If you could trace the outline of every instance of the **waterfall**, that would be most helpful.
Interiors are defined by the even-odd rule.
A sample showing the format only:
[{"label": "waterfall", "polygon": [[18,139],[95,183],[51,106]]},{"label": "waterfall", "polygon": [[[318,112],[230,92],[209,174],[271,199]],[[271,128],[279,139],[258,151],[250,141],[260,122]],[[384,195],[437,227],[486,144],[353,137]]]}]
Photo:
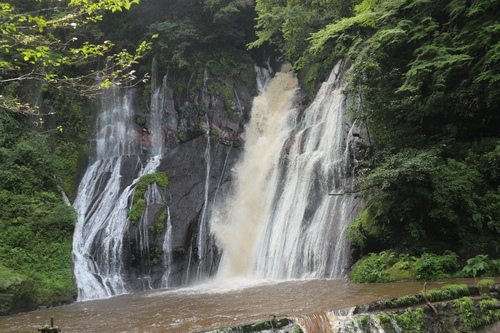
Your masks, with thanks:
[{"label": "waterfall", "polygon": [[[380,318],[380,314],[365,314],[367,315],[360,314],[354,315],[354,308],[348,309],[328,312],[326,316],[328,317],[328,322],[324,322],[322,327],[329,332],[342,333],[362,333],[366,332],[381,333],[390,333],[388,332],[401,333],[403,331],[394,318],[391,313],[387,314],[384,314],[384,324]],[[320,332],[318,331],[305,329],[306,332]],[[303,322],[307,325],[307,321],[302,321]]]},{"label": "waterfall", "polygon": [[[203,206],[199,223],[198,240],[197,249],[198,247],[198,264],[196,276],[198,279],[205,274],[203,274],[203,262],[206,258],[208,252],[207,248],[209,244],[207,244],[207,228],[208,230],[207,221],[207,213],[209,202],[210,173],[211,165],[211,151],[210,128],[210,121],[207,113],[205,117],[206,125],[204,129],[207,137],[207,142],[205,150],[204,157],[206,163],[205,180],[204,189]],[[204,105],[209,105],[209,97],[207,84],[208,78],[208,69],[205,69],[203,77],[203,86],[201,100]]]},{"label": "waterfall", "polygon": [[256,81],[257,89],[260,93],[264,92],[272,76],[272,71],[268,61],[267,66],[267,68],[261,67],[255,64],[254,69],[256,73]]},{"label": "waterfall", "polygon": [[[145,149],[144,144],[150,133],[141,130],[134,125],[133,98],[134,90],[122,91],[112,90],[101,99],[100,113],[96,121],[96,149],[95,160],[88,168],[78,188],[78,194],[73,205],[78,213],[78,221],[75,228],[73,246],[74,272],[78,288],[80,300],[98,298],[130,292],[137,289],[137,281],[130,282],[131,278],[126,271],[125,244],[130,223],[128,213],[136,183],[142,175],[155,172],[160,162],[161,147],[152,149],[151,153],[157,154],[145,160],[140,154]],[[148,251],[148,228],[141,219],[139,223],[140,243],[140,252]],[[158,194],[149,188],[145,200],[152,204],[158,201]],[[161,129],[155,127],[154,122],[148,131],[161,135]],[[145,278],[140,282],[144,288],[149,288],[150,282]]]},{"label": "waterfall", "polygon": [[344,276],[349,262],[349,243],[345,234],[346,225],[355,215],[355,209],[360,199],[351,193],[354,185],[353,169],[355,162],[350,151],[349,139],[357,135],[357,128],[345,113],[348,103],[342,92],[343,63],[338,63],[319,91],[313,103],[300,114],[294,103],[297,82],[292,74],[278,73],[262,94],[255,99],[250,122],[247,131],[247,140],[242,161],[234,170],[236,185],[233,193],[213,214],[211,224],[219,246],[224,251],[219,274],[224,275],[250,275],[266,278],[336,278]]},{"label": "waterfall", "polygon": [[165,264],[166,269],[162,277],[161,282],[161,288],[165,288],[170,286],[170,280],[172,261],[172,256],[171,252],[172,246],[172,225],[170,211],[169,207],[167,207],[167,212],[166,231],[164,236],[162,249],[163,251],[163,261]]},{"label": "waterfall", "polygon": [[254,258],[258,234],[261,230],[267,214],[271,208],[273,194],[270,189],[276,187],[277,172],[280,152],[287,137],[287,132],[291,130],[292,112],[287,112],[292,108],[294,96],[298,86],[296,78],[289,74],[278,73],[276,77],[270,82],[265,93],[258,96],[254,101],[251,120],[246,132],[247,141],[242,162],[237,167],[235,192],[222,207],[214,212],[211,225],[220,247],[224,250],[222,261],[224,270],[221,274],[234,275],[241,275],[247,272]]}]

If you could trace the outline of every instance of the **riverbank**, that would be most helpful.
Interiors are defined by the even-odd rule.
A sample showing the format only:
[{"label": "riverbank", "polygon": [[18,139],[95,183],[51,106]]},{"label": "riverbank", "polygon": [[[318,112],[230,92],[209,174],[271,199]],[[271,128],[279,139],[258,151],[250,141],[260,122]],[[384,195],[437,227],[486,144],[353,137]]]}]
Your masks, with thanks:
[{"label": "riverbank", "polygon": [[[104,299],[75,302],[71,304],[34,311],[0,317],[0,332],[21,333],[35,332],[54,318],[55,323],[66,333],[77,333],[98,330],[104,332],[193,333],[240,326],[245,323],[253,325],[264,320],[274,319],[271,315],[279,319],[290,318],[304,326],[307,321],[318,324],[329,321],[328,314],[362,305],[375,303],[381,300],[400,298],[406,295],[418,295],[423,288],[423,282],[409,282],[360,284],[344,280],[313,279],[305,280],[273,281],[269,280],[251,281],[208,281],[202,285],[180,288],[174,288],[116,296]],[[457,284],[477,285],[480,279],[462,279],[427,283],[428,295],[434,290],[438,291],[448,284]],[[500,284],[500,278],[496,278],[496,284]],[[320,330],[313,330],[314,333],[320,333]]]},{"label": "riverbank", "polygon": [[299,318],[268,319],[244,325],[240,325],[202,332],[202,333],[257,332],[263,332],[298,333],[303,331],[312,333],[331,332],[341,333],[388,332],[432,332],[447,333],[470,332],[499,332],[500,310],[500,283],[490,280],[482,280],[477,285],[467,286],[466,284],[446,285],[439,290],[433,290],[427,291],[425,285],[420,294],[415,294],[378,301],[346,309],[327,312],[323,315]]}]

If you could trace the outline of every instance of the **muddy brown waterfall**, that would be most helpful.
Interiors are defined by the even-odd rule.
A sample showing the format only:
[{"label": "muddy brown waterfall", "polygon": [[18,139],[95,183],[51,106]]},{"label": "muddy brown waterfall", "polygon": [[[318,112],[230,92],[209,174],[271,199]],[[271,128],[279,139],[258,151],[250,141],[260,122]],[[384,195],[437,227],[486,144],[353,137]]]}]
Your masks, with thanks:
[{"label": "muddy brown waterfall", "polygon": [[223,251],[223,257],[219,274],[227,276],[252,276],[260,278],[286,279],[293,278],[337,278],[345,276],[349,263],[349,245],[345,230],[349,221],[357,215],[361,206],[361,200],[354,192],[354,172],[364,145],[361,139],[365,134],[346,112],[348,108],[348,99],[343,93],[342,79],[346,69],[343,63],[338,63],[327,81],[323,84],[312,104],[303,111],[295,105],[297,83],[293,73],[279,73],[269,84],[265,92],[255,99],[250,123],[247,129],[248,138],[243,158],[234,171],[236,182],[233,194],[219,206],[212,219],[212,228]]}]

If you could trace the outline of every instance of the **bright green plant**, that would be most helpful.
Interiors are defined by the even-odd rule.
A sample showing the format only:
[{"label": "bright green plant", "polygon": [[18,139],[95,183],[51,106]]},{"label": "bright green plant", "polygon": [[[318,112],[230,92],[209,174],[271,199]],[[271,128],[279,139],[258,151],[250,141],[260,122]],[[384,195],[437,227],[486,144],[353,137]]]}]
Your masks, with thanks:
[{"label": "bright green plant", "polygon": [[424,253],[420,259],[416,260],[415,264],[416,278],[419,280],[429,281],[430,280],[436,280],[448,278],[452,272],[458,268],[458,256],[454,253],[449,251],[442,255],[438,255],[431,253]]},{"label": "bright green plant", "polygon": [[187,140],[187,136],[185,132],[184,131],[178,130],[178,136],[180,141],[182,142],[186,142]]},{"label": "bright green plant", "polygon": [[[42,81],[55,86],[76,92],[80,95],[91,95],[96,93],[103,87],[111,86],[115,82],[127,83],[135,80],[134,72],[129,69],[151,48],[151,43],[141,43],[134,54],[121,50],[113,54],[114,44],[107,40],[95,44],[85,40],[78,41],[83,35],[78,32],[84,27],[103,19],[103,13],[126,10],[139,0],[97,1],[91,2],[74,0],[54,6],[51,1],[42,0],[17,6],[5,2],[0,4],[0,16],[4,18],[0,23],[2,33],[0,57],[0,69],[2,76],[0,83],[15,81]],[[90,83],[95,76],[95,68],[86,70],[75,70],[80,64],[86,64],[106,55],[107,68],[98,72],[102,79],[101,84]],[[20,102],[18,95],[12,98],[2,99],[2,107],[18,112],[36,112],[35,106]],[[64,68],[73,70],[62,73]]]},{"label": "bright green plant", "polygon": [[371,320],[370,316],[366,316],[362,315],[354,319],[349,322],[349,326],[353,327],[354,328],[360,328],[358,327],[364,328],[368,326],[371,321]]},{"label": "bright green plant", "polygon": [[500,309],[498,308],[499,302],[499,300],[492,298],[488,299],[484,299],[479,302],[479,307],[481,311],[482,315],[482,317],[486,325],[492,324],[492,323],[500,321]]},{"label": "bright green plant", "polygon": [[252,325],[251,324],[251,329],[255,331],[260,331],[268,329],[272,328],[271,327],[271,325],[266,321],[261,321],[256,323]]},{"label": "bright green plant", "polygon": [[392,328],[393,328],[394,325],[393,325],[391,316],[388,314],[384,312],[375,315],[379,320],[384,329],[388,330]]},{"label": "bright green plant", "polygon": [[385,300],[384,304],[386,308],[393,308],[406,307],[413,306],[421,302],[421,299],[413,295],[405,295],[407,296],[400,297],[394,300]]},{"label": "bright green plant", "polygon": [[394,253],[390,251],[383,251],[378,254],[371,253],[356,263],[349,277],[352,281],[361,283],[374,282],[395,282],[394,278],[388,274],[386,270],[392,266],[397,260],[397,259]]},{"label": "bright green plant", "polygon": [[157,247],[153,247],[149,249],[149,265],[153,266],[158,264],[162,261],[163,257],[163,251],[161,248]]},{"label": "bright green plant", "polygon": [[476,257],[468,259],[467,262],[466,266],[463,267],[462,271],[468,276],[477,277],[475,276],[481,275],[481,274],[486,272],[488,268],[488,255],[477,255]]},{"label": "bright green plant", "polygon": [[471,331],[482,324],[481,319],[476,315],[474,303],[470,297],[464,297],[454,301],[453,306],[460,316],[461,319],[465,326]]},{"label": "bright green plant", "polygon": [[143,197],[147,189],[151,184],[155,183],[163,189],[166,189],[168,185],[168,179],[167,175],[163,172],[154,173],[145,175],[140,178],[136,184],[132,207],[130,209],[128,215],[129,219],[133,222],[139,220],[146,206],[146,203]]},{"label": "bright green plant", "polygon": [[405,332],[426,332],[424,313],[423,308],[418,308],[414,310],[410,308],[402,314],[398,315],[394,315],[394,319],[395,319],[399,327]]},{"label": "bright green plant", "polygon": [[426,294],[429,301],[433,302],[445,300],[453,299],[469,295],[470,293],[469,289],[468,289],[467,285],[463,284],[461,285],[446,285],[441,288],[441,290],[429,290]]},{"label": "bright green plant", "polygon": [[216,140],[220,139],[219,138],[219,134],[217,130],[215,128],[211,127],[210,132],[210,137]]}]

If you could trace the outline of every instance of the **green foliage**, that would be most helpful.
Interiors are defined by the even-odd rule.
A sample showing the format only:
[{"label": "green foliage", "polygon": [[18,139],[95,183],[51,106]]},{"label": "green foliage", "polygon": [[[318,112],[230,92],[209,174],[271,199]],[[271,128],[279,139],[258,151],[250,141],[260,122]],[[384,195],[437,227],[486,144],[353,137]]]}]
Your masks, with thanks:
[{"label": "green foliage", "polygon": [[499,300],[492,298],[490,299],[484,299],[479,302],[479,306],[484,324],[489,325],[500,320]]},{"label": "green foliage", "polygon": [[187,137],[186,133],[180,130],[178,132],[179,139],[181,142],[185,142],[187,141]]},{"label": "green foliage", "polygon": [[[383,313],[371,316],[359,316],[356,320],[350,324],[356,328],[362,327],[371,332],[371,326],[367,325],[373,320],[372,318],[377,318],[381,328],[388,332],[393,332],[396,322],[401,332],[427,332],[425,324],[424,308],[417,308],[414,310],[409,308],[401,313]],[[377,329],[380,326],[376,325]]]},{"label": "green foliage", "polygon": [[258,39],[249,44],[250,48],[258,47],[268,43],[274,46],[284,55],[285,59],[296,60],[305,53],[308,47],[308,39],[312,33],[316,32],[330,22],[334,21],[351,14],[353,5],[356,1],[344,1],[334,0],[322,1],[318,0],[304,1],[288,0],[284,1],[268,0],[257,0],[256,4],[256,8],[258,15],[256,28],[258,29],[256,33]]},{"label": "green foliage", "polygon": [[[356,99],[358,107],[352,110],[355,117],[367,122],[374,154],[367,156],[370,170],[361,181],[362,193],[368,202],[361,216],[353,221],[348,230],[354,246],[369,252],[375,243],[376,249],[402,246],[414,253],[426,248],[438,253],[448,250],[467,252],[474,254],[483,253],[498,256],[500,249],[500,232],[498,129],[493,125],[500,121],[497,110],[500,105],[498,39],[500,13],[492,1],[443,1],[365,0],[355,7],[354,15],[330,21],[314,33],[302,57],[294,66],[321,63],[331,64],[339,58],[351,60],[353,64],[348,78],[349,82],[346,92]],[[279,14],[266,9],[271,32],[279,30]],[[288,2],[262,1],[272,8],[284,7]]]},{"label": "green foliage", "polygon": [[163,258],[163,251],[161,248],[157,247],[153,247],[149,249],[149,265],[153,266],[158,264],[161,263],[161,262]]},{"label": "green foliage", "polygon": [[140,196],[144,195],[145,192],[148,186],[154,183],[155,183],[159,186],[164,190],[167,188],[169,180],[168,179],[167,175],[163,172],[156,172],[158,173],[147,174],[141,177],[137,183],[136,184],[136,195]]},{"label": "green foliage", "polygon": [[476,277],[476,276],[486,272],[487,270],[488,265],[487,260],[488,256],[486,255],[478,255],[475,257],[467,260],[467,264],[463,267],[462,271],[467,275],[472,275],[472,277]]},{"label": "green foliage", "polygon": [[388,314],[383,312],[375,315],[377,317],[381,324],[384,329],[388,330],[389,328],[393,328],[394,325],[393,325],[391,316]]},{"label": "green foliage", "polygon": [[145,126],[146,124],[146,118],[143,116],[139,116],[135,118],[135,123],[140,126]]},{"label": "green foliage", "polygon": [[3,266],[0,266],[0,291],[2,291],[7,290],[10,286],[14,285],[18,285],[22,283],[26,278],[26,277],[19,274],[10,269],[7,268]]},{"label": "green foliage", "polygon": [[463,297],[463,298],[455,300],[453,304],[454,308],[459,314],[462,321],[467,328],[471,331],[476,328],[482,324],[481,319],[476,315],[474,303],[470,297]]},{"label": "green foliage", "polygon": [[266,321],[261,321],[252,325],[251,328],[254,331],[259,331],[272,328],[271,327],[271,325]]},{"label": "green foliage", "polygon": [[164,231],[165,225],[167,218],[167,210],[166,208],[162,208],[155,216],[154,223],[154,229],[156,234],[160,234]]},{"label": "green foliage", "polygon": [[[1,83],[31,80],[42,81],[60,88],[70,89],[81,95],[97,93],[103,86],[112,85],[111,81],[125,83],[136,79],[130,69],[144,54],[152,44],[144,42],[138,46],[134,54],[122,50],[112,54],[114,44],[108,40],[97,43],[90,43],[81,32],[84,27],[101,20],[105,11],[115,12],[130,8],[132,4],[140,2],[136,0],[100,1],[91,2],[74,0],[54,7],[51,1],[26,2],[18,6],[7,3],[0,4],[0,15],[3,19],[0,23],[0,29],[2,33],[0,53],[2,61],[0,61]],[[86,71],[81,66],[106,55],[107,68],[99,72],[103,81],[101,85],[90,82],[95,79],[95,68]],[[2,99],[2,107],[19,112],[31,112],[35,110],[33,106],[21,102],[17,96]],[[74,69],[71,74],[66,69]]]},{"label": "green foliage", "polygon": [[424,253],[421,258],[416,260],[415,265],[416,278],[419,280],[429,281],[430,280],[437,280],[449,278],[451,273],[455,271],[458,267],[458,257],[455,253],[451,252],[447,252],[442,255],[438,255],[431,253]]},{"label": "green foliage", "polygon": [[128,218],[133,222],[138,221],[141,217],[144,210],[146,206],[146,202],[143,198],[148,186],[155,183],[159,186],[164,190],[167,188],[169,181],[167,175],[163,172],[158,172],[156,173],[148,174],[141,177],[137,182],[135,186],[135,192],[133,198],[133,202],[132,206],[129,211]]},{"label": "green foliage", "polygon": [[398,262],[388,269],[387,272],[388,274],[398,281],[405,280],[410,280],[414,279],[414,275],[413,264],[408,264],[407,262],[399,261]]},{"label": "green foliage", "polygon": [[128,213],[128,218],[129,218],[131,222],[135,222],[139,220],[141,217],[144,210],[146,206],[145,200],[141,198],[140,199],[134,200],[133,206],[131,208]]},{"label": "green foliage", "polygon": [[398,325],[403,331],[408,332],[426,332],[424,312],[423,308],[418,308],[414,310],[410,308],[402,314],[394,314],[394,318]]},{"label": "green foliage", "polygon": [[222,73],[227,74],[227,70],[232,70],[242,65],[253,65],[241,63],[235,67],[226,65],[231,62],[229,54],[245,50],[245,46],[253,36],[253,29],[255,13],[253,3],[246,0],[205,0],[201,1],[187,0],[175,0],[169,1],[153,0],[132,9],[126,21],[132,33],[138,30],[143,31],[144,21],[148,25],[146,34],[159,34],[157,46],[162,62],[171,64],[174,69],[188,68],[197,62],[207,63],[213,73]]},{"label": "green foliage", "polygon": [[358,317],[354,319],[349,322],[349,325],[354,328],[357,327],[367,327],[371,319],[370,317],[361,315],[361,316]]},{"label": "green foliage", "polygon": [[[60,199],[58,194],[46,192],[42,192],[31,194],[13,194],[6,190],[0,190],[0,203],[3,207],[0,216],[0,265],[10,271],[23,276],[33,281],[37,304],[51,304],[72,299],[75,289],[73,283],[71,253],[72,235],[76,218],[76,213],[72,207],[68,206]],[[0,280],[5,284],[4,275]]]},{"label": "green foliage", "polygon": [[322,78],[321,74],[324,70],[320,63],[314,63],[304,68],[302,72],[302,77],[300,81],[301,87],[305,92],[309,101],[314,95]]},{"label": "green foliage", "polygon": [[[26,124],[26,117],[0,108],[0,127],[8,126],[9,132],[0,131],[0,204],[2,208],[0,214],[0,265],[32,280],[37,291],[36,297],[39,302],[49,304],[63,298],[69,300],[74,290],[72,279],[71,247],[72,235],[76,219],[76,211],[62,201],[55,179],[58,169],[57,159],[51,154],[51,145],[46,133],[30,132]],[[55,285],[55,289],[50,289],[49,285]]]},{"label": "green foliage", "polygon": [[408,307],[413,306],[419,303],[420,299],[417,297],[413,295],[405,295],[407,296],[400,297],[394,300],[386,300],[383,305],[387,308],[391,308]]},{"label": "green foliage", "polygon": [[395,282],[394,278],[388,274],[386,270],[392,266],[397,260],[393,252],[388,251],[384,251],[378,254],[371,253],[356,263],[349,276],[352,281],[360,283],[381,282]]},{"label": "green foliage", "polygon": [[210,136],[212,139],[219,140],[219,134],[217,130],[213,127],[211,127],[210,130]]},{"label": "green foliage", "polygon": [[492,285],[496,282],[495,281],[491,279],[483,279],[478,282],[479,287],[480,286],[483,286],[488,285],[486,286]]},{"label": "green foliage", "polygon": [[455,299],[460,297],[467,296],[470,294],[468,287],[464,284],[460,285],[446,285],[441,288],[441,290],[429,290],[426,295],[430,302],[435,302],[445,300]]}]

